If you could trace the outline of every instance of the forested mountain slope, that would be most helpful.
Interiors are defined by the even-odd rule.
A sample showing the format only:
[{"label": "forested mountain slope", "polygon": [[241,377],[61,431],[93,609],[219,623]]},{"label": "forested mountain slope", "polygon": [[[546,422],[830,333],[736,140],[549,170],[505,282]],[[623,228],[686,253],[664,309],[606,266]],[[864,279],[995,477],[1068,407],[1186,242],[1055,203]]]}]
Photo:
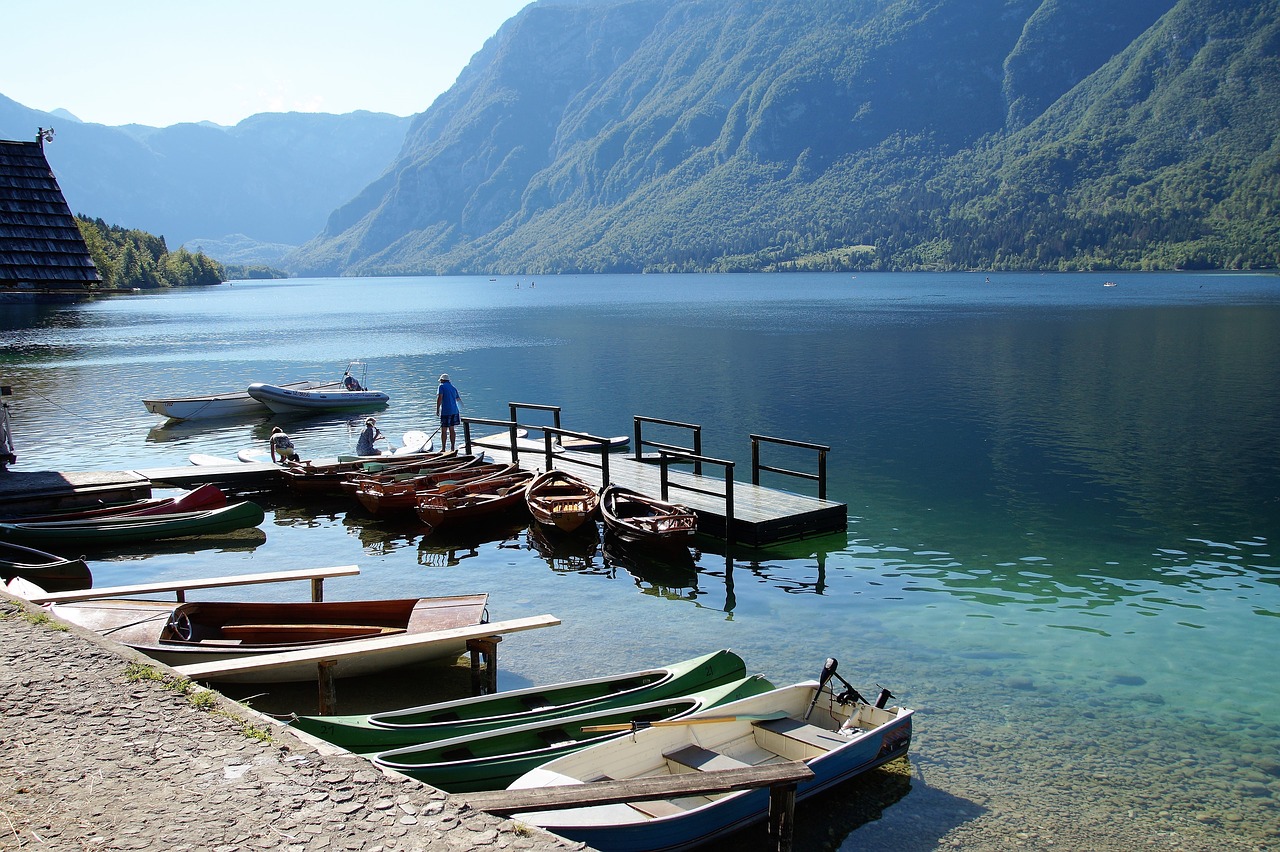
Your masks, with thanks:
[{"label": "forested mountain slope", "polygon": [[296,271],[316,274],[894,268],[1074,268],[1277,265],[1280,243],[1275,207],[1280,196],[1280,0],[781,0],[540,0],[509,21],[472,61],[453,88],[416,119],[392,168],[330,216],[326,229],[288,261]]}]

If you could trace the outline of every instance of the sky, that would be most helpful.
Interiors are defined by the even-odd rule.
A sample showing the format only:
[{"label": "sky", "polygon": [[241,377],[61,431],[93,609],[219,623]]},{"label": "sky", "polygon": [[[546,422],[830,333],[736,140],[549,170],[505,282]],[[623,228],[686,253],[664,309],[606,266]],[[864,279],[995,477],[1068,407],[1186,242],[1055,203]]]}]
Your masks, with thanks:
[{"label": "sky", "polygon": [[3,5],[4,32],[0,36],[0,94],[36,110],[66,109],[82,120],[109,125],[140,124],[162,127],[182,122],[211,121],[228,126],[257,113],[286,111],[344,113],[362,109],[405,116],[421,112],[449,87],[484,42],[531,0],[168,0],[35,0]]}]

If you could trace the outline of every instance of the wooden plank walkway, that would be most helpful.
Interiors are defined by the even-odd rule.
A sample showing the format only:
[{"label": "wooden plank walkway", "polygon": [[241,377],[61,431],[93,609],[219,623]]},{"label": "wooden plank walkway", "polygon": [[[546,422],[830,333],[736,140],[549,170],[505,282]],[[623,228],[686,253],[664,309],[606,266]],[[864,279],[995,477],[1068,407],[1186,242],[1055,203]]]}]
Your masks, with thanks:
[{"label": "wooden plank walkway", "polygon": [[[845,531],[847,527],[847,504],[736,481],[734,485],[734,541],[742,545],[759,546],[808,536]],[[715,468],[715,475],[697,475],[672,467],[669,478],[672,486],[667,499],[693,508],[699,517],[699,532],[723,539],[725,530],[724,475],[719,465],[704,465],[704,472],[708,467]],[[655,463],[635,460],[633,453],[609,453],[609,481],[651,496],[661,496],[661,467]],[[602,486],[599,453],[566,451],[553,455],[554,467],[576,475],[598,488]],[[517,454],[520,466],[531,469],[546,469],[546,453],[521,450]],[[511,461],[511,452],[486,443],[483,450],[500,462]],[[675,485],[695,488],[710,495],[688,491]]]}]

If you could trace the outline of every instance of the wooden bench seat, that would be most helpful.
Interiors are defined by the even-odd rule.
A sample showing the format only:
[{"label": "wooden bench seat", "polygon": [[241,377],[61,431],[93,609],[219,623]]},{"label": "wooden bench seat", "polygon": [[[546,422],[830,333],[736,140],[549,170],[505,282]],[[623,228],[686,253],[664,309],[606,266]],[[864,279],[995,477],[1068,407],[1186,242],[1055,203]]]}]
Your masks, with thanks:
[{"label": "wooden bench seat", "polygon": [[343,639],[387,635],[404,632],[402,628],[367,625],[325,624],[234,624],[223,626],[220,630],[221,638],[273,643],[316,640],[321,639]]},{"label": "wooden bench seat", "polygon": [[753,722],[755,726],[786,738],[827,751],[848,743],[848,739],[830,731],[790,718],[783,718]]},{"label": "wooden bench seat", "polygon": [[667,760],[678,765],[692,770],[703,771],[749,768],[750,765],[724,754],[694,745],[688,745],[672,752],[664,753],[663,757]]}]

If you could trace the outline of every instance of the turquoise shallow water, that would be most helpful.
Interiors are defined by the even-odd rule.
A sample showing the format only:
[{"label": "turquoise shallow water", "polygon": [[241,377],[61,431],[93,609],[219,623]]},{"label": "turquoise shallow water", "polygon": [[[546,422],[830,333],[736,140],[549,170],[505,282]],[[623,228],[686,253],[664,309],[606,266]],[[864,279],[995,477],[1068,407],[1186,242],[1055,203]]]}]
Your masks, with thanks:
[{"label": "turquoise shallow water", "polygon": [[98,583],[358,562],[362,576],[330,583],[330,596],[355,597],[489,591],[494,619],[551,611],[564,626],[512,637],[502,645],[502,686],[630,669],[730,646],[778,683],[814,676],[829,654],[864,693],[882,683],[920,713],[910,763],[847,795],[812,806],[810,848],[926,847],[968,821],[1028,814],[1085,825],[1122,819],[1157,836],[1202,832],[1246,846],[1275,843],[1280,803],[1280,563],[1275,550],[1280,524],[1280,280],[1273,276],[1157,275],[1066,275],[583,276],[530,280],[473,278],[240,282],[208,290],[118,298],[44,309],[5,307],[0,358],[23,469],[112,469],[181,464],[193,451],[233,456],[283,422],[306,455],[332,455],[353,448],[359,423],[334,417],[275,418],[164,428],[140,406],[141,397],[240,388],[251,382],[337,376],[353,357],[369,363],[369,383],[393,396],[378,422],[387,434],[433,426],[435,376],[448,371],[464,395],[464,415],[505,418],[509,401],[562,405],[567,429],[630,435],[634,414],[703,424],[706,454],[749,464],[749,432],[830,444],[831,495],[850,504],[848,533],[726,557],[710,542],[693,569],[608,558],[592,545],[550,552],[523,526],[472,537],[425,537],[412,525],[373,521],[341,502],[314,507],[269,500],[265,537],[207,547],[146,548],[92,559]]}]

